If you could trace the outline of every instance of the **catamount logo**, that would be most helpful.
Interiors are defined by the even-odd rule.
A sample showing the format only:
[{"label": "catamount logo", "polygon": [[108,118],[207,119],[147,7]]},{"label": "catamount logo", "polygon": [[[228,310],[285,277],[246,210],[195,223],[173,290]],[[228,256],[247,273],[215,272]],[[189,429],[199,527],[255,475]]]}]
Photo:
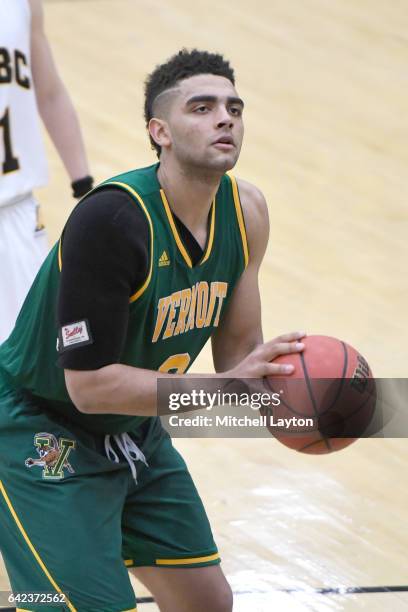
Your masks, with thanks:
[{"label": "catamount logo", "polygon": [[25,460],[25,466],[29,468],[36,466],[44,467],[42,474],[44,479],[60,479],[64,478],[64,469],[71,473],[75,472],[68,460],[68,456],[73,448],[74,450],[76,445],[75,441],[64,438],[57,439],[53,434],[42,432],[34,435],[34,442],[39,458],[34,459],[30,457]]}]

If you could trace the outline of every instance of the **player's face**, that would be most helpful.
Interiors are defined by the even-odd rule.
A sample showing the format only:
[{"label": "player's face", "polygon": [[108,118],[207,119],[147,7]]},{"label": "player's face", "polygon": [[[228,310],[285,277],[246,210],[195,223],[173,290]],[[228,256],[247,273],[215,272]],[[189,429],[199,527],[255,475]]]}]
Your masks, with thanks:
[{"label": "player's face", "polygon": [[233,167],[238,159],[242,143],[244,129],[242,116],[243,104],[231,82],[224,77],[212,75],[197,75],[181,82],[168,116],[168,124],[171,142],[169,153],[176,156],[179,162],[185,166],[223,173]]}]

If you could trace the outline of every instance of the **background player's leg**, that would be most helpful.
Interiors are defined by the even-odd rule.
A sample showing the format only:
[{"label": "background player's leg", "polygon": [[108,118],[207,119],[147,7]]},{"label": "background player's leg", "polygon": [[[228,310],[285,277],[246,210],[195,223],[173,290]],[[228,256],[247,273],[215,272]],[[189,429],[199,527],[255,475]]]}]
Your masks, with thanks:
[{"label": "background player's leg", "polygon": [[219,565],[196,568],[168,568],[146,567],[132,568],[130,571],[147,587],[154,597],[159,607],[161,612],[199,612],[231,612],[233,598],[231,589]]},{"label": "background player's leg", "polygon": [[4,341],[12,330],[19,311],[38,270],[47,253],[48,248],[45,229],[37,228],[37,205],[32,195],[28,195],[25,199],[16,204],[5,207],[0,211],[0,258],[1,262],[0,289],[1,300],[0,307],[0,342]]}]

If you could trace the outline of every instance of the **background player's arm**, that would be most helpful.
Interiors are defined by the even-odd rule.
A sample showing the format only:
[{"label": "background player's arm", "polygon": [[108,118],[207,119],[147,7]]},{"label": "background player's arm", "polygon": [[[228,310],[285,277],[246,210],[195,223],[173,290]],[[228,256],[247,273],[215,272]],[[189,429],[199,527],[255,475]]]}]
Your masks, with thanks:
[{"label": "background player's arm", "polygon": [[249,260],[248,265],[235,288],[227,310],[223,316],[219,327],[212,337],[212,346],[214,365],[217,372],[225,372],[235,367],[252,351],[263,342],[261,315],[261,306],[258,282],[258,272],[265,253],[269,236],[269,222],[267,206],[264,196],[256,187],[245,181],[238,180],[240,197],[245,219],[249,253]]},{"label": "background player's arm", "polygon": [[71,181],[75,181],[83,178],[89,174],[88,165],[80,127],[77,115],[67,91],[58,73],[44,30],[43,10],[41,0],[29,0],[31,11],[31,65],[39,113],[63,162]]}]

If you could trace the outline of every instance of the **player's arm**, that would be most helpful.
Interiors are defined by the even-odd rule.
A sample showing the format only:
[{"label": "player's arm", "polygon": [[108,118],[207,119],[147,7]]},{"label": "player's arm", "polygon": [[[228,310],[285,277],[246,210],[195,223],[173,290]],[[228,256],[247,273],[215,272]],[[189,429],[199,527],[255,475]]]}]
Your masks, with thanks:
[{"label": "player's arm", "polygon": [[44,30],[43,8],[41,0],[29,0],[31,11],[31,65],[39,113],[61,158],[73,185],[75,198],[85,194],[92,186],[92,180],[89,176],[89,169],[78,118],[68,93],[58,73]]},{"label": "player's arm", "polygon": [[[157,378],[174,376],[152,370],[134,367],[120,363],[127,336],[129,313],[129,298],[144,284],[149,272],[150,255],[148,222],[143,213],[128,194],[116,188],[109,187],[88,195],[74,210],[65,226],[62,242],[62,259],[57,314],[60,331],[58,365],[64,369],[67,390],[78,411],[95,414],[110,413],[146,416],[157,414]],[[89,338],[70,346],[64,344],[64,327],[73,324],[87,328]]]},{"label": "player's arm", "polygon": [[[126,365],[120,363],[126,340],[129,314],[129,298],[143,284],[148,274],[149,244],[147,222],[141,211],[126,193],[112,187],[90,195],[76,207],[65,226],[62,248],[62,265],[58,309],[59,326],[63,330],[66,325],[75,323],[89,326],[88,334],[91,340],[78,343],[71,347],[60,341],[60,355],[57,363],[64,368],[67,390],[73,402],[79,411],[92,414],[122,414],[148,416],[157,414],[157,378],[167,377],[177,381],[177,391],[189,391],[189,380],[200,377],[209,379],[208,385],[214,378],[214,374],[173,375]],[[281,367],[267,362],[252,352],[252,359],[249,363],[250,368],[233,375],[245,377],[277,373]],[[269,359],[293,350],[289,340],[269,344]]]},{"label": "player's arm", "polygon": [[245,221],[249,255],[248,264],[235,288],[227,309],[216,332],[212,337],[212,346],[214,365],[217,372],[228,372],[238,377],[258,377],[263,362],[265,367],[265,375],[291,372],[290,368],[279,370],[274,365],[272,370],[269,362],[279,354],[294,352],[303,348],[295,346],[304,334],[300,332],[289,333],[264,344],[263,339],[261,316],[261,305],[258,281],[259,269],[266,251],[269,235],[269,222],[267,206],[264,196],[255,186],[245,181],[239,180],[238,185]]}]

